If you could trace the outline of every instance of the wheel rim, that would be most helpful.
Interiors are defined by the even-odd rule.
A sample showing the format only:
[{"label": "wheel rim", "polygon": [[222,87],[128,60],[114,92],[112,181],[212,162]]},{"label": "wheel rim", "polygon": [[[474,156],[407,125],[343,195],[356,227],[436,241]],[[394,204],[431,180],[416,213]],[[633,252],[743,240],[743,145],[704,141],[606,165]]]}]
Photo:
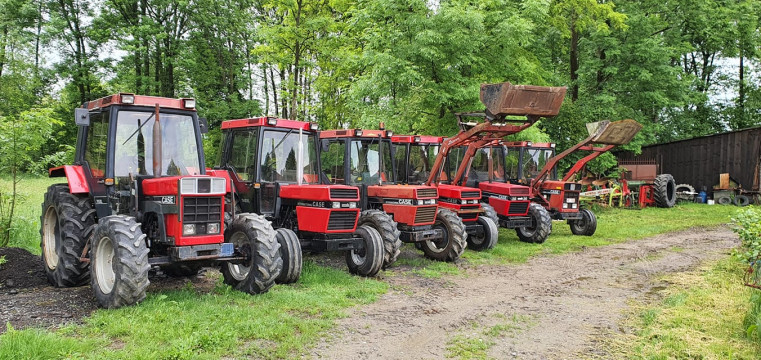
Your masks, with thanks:
[{"label": "wheel rim", "polygon": [[486,222],[482,222],[480,216],[478,222],[481,226],[482,226],[484,230],[481,236],[475,235],[471,235],[470,237],[470,241],[475,245],[480,245],[484,243],[485,243],[487,235],[488,227],[485,223]]},{"label": "wheel rim", "polygon": [[56,239],[58,232],[58,218],[56,209],[51,205],[46,211],[44,218],[43,233],[44,254],[46,266],[51,270],[55,270],[58,264],[59,260],[56,247]]},{"label": "wheel rim", "polygon": [[[250,266],[246,266],[241,264],[235,264],[228,262],[227,265],[229,272],[234,279],[238,281],[242,281],[246,279],[250,271]],[[237,248],[242,248],[244,244],[249,240],[245,233],[237,232],[231,236],[231,241]]]},{"label": "wheel rim", "polygon": [[94,257],[97,283],[99,287],[104,294],[109,294],[113,289],[115,282],[115,273],[113,269],[113,262],[115,257],[115,253],[113,243],[111,239],[107,237],[102,237],[99,243]]},{"label": "wheel rim", "polygon": [[433,241],[429,240],[425,241],[426,247],[431,251],[435,253],[441,253],[446,249],[449,242],[449,232],[447,228],[443,224],[437,223],[434,227],[434,229],[440,229],[443,231],[443,235],[441,239]]},{"label": "wheel rim", "polygon": [[368,246],[370,234],[363,231],[358,233],[362,236],[363,242],[363,247],[359,249],[354,249],[350,250],[350,254],[351,260],[357,267],[362,266],[367,260],[367,252],[366,250]]}]

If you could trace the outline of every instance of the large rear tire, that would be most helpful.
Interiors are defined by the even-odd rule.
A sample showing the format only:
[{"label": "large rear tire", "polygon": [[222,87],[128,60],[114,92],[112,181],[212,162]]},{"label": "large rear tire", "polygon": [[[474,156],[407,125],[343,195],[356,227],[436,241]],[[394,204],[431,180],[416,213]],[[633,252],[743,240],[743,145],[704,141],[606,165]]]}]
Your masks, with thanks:
[{"label": "large rear tire", "polygon": [[402,245],[400,238],[401,233],[398,229],[398,225],[388,213],[375,209],[362,211],[357,225],[367,225],[373,227],[380,235],[383,240],[384,246],[384,258],[382,268],[385,269],[396,261],[400,253],[400,249]]},{"label": "large rear tire", "polygon": [[150,267],[148,260],[149,251],[145,241],[146,237],[133,217],[122,215],[112,215],[99,220],[93,239],[91,254],[91,269],[92,287],[99,305],[105,308],[117,308],[133,305],[143,300],[146,295],[146,290],[149,284],[148,274]]},{"label": "large rear tire", "polygon": [[488,250],[494,248],[498,241],[498,231],[496,223],[490,218],[486,216],[479,216],[477,220],[478,224],[482,225],[484,232],[480,236],[472,235],[468,236],[467,241],[467,247],[472,250],[479,251]]},{"label": "large rear tire", "polygon": [[95,227],[95,210],[88,195],[71,194],[67,184],[56,184],[50,186],[45,195],[42,210],[40,231],[43,268],[50,284],[57,287],[68,287],[86,285],[90,278],[89,263],[80,261],[83,250]]},{"label": "large rear tire", "polygon": [[237,262],[225,262],[221,264],[221,270],[225,283],[238,290],[251,294],[258,294],[266,292],[275,284],[275,280],[282,270],[283,262],[279,253],[280,246],[276,238],[275,232],[270,222],[260,215],[248,213],[238,213],[225,232],[225,241],[234,244],[236,254],[245,257],[245,260]]},{"label": "large rear tire", "polygon": [[283,228],[276,229],[276,237],[280,247],[280,255],[282,259],[282,270],[276,279],[276,283],[283,284],[295,283],[300,277],[302,269],[302,262],[303,260],[300,242],[295,232],[289,229]]},{"label": "large rear tire", "polygon": [[669,208],[673,207],[676,201],[676,185],[673,176],[669,174],[661,174],[656,177],[653,187],[654,189],[654,199],[657,206],[663,208]]},{"label": "large rear tire", "polygon": [[379,232],[369,225],[359,225],[356,232],[363,240],[363,248],[347,251],[345,257],[350,273],[367,277],[375,277],[381,269],[383,264],[384,252],[384,242]]},{"label": "large rear tire", "polygon": [[520,241],[539,244],[545,242],[552,230],[552,221],[550,216],[546,209],[537,203],[530,203],[528,214],[532,219],[532,226],[529,227],[517,228],[516,231]]},{"label": "large rear tire", "polygon": [[433,226],[436,229],[441,229],[444,234],[442,239],[435,241],[426,241],[422,242],[422,249],[426,257],[440,261],[455,261],[461,256],[467,245],[465,227],[460,217],[450,210],[439,208],[437,214],[436,221]]},{"label": "large rear tire", "polygon": [[487,217],[491,219],[495,224],[499,224],[499,220],[498,215],[495,209],[490,205],[486,203],[482,203],[480,204],[484,212],[482,215]]},{"label": "large rear tire", "polygon": [[576,235],[591,236],[595,233],[597,225],[597,220],[595,214],[591,211],[587,209],[582,209],[579,211],[583,218],[569,221],[570,228],[573,234]]}]

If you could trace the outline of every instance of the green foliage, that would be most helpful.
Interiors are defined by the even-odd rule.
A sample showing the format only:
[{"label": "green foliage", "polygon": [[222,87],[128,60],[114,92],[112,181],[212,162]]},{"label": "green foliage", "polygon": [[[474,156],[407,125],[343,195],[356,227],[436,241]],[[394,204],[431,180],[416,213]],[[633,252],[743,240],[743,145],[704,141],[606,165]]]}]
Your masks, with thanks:
[{"label": "green foliage", "polygon": [[743,250],[738,254],[743,260],[751,261],[761,257],[761,209],[754,206],[750,206],[738,211],[732,219],[735,225],[732,230],[737,233],[743,245]]}]

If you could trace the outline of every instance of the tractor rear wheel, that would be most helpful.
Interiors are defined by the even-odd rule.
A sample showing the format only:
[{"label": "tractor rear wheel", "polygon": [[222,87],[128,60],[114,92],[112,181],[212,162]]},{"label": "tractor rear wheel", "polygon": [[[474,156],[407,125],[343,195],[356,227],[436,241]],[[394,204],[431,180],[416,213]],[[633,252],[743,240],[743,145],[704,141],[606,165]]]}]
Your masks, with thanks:
[{"label": "tractor rear wheel", "polygon": [[579,212],[583,218],[579,219],[570,220],[568,221],[571,230],[574,235],[578,235],[591,236],[595,233],[597,225],[597,220],[595,214],[591,211],[587,209],[581,209]]},{"label": "tractor rear wheel", "polygon": [[528,227],[516,228],[516,232],[520,241],[539,244],[545,242],[552,230],[552,221],[550,216],[546,209],[537,203],[530,203],[528,214],[532,219],[532,226]]},{"label": "tractor rear wheel", "polygon": [[472,250],[479,251],[488,250],[493,248],[496,246],[498,239],[498,231],[496,223],[491,218],[482,215],[478,217],[477,221],[479,225],[482,225],[484,232],[480,236],[472,235],[468,236],[467,240],[468,248]]},{"label": "tractor rear wheel", "polygon": [[490,205],[486,203],[481,203],[480,205],[484,211],[483,215],[491,219],[495,224],[499,224],[499,219],[496,210]]},{"label": "tractor rear wheel", "polygon": [[451,211],[443,208],[439,208],[437,214],[436,221],[433,226],[436,229],[441,229],[444,235],[442,239],[422,242],[422,249],[426,257],[440,261],[456,261],[462,254],[467,246],[465,228],[461,218]]},{"label": "tractor rear wheel", "polygon": [[89,264],[80,260],[84,248],[95,226],[95,210],[88,195],[71,194],[67,184],[56,184],[50,186],[45,195],[42,210],[40,231],[43,268],[50,283],[57,287],[68,287],[85,285],[89,280],[90,273],[88,268]]},{"label": "tractor rear wheel", "polygon": [[295,232],[286,228],[276,229],[276,237],[280,247],[280,255],[282,259],[282,269],[275,282],[281,284],[295,283],[300,277],[302,269],[302,254],[300,242]]},{"label": "tractor rear wheel", "polygon": [[661,174],[656,177],[653,187],[654,189],[654,199],[657,206],[663,208],[669,208],[673,207],[676,201],[676,185],[673,176],[669,174]]},{"label": "tractor rear wheel", "polygon": [[122,215],[112,215],[99,220],[93,239],[91,254],[91,269],[92,287],[99,305],[105,308],[116,308],[133,305],[143,300],[146,295],[146,290],[149,284],[148,274],[150,267],[148,260],[149,251],[145,241],[146,237],[134,217]]},{"label": "tractor rear wheel", "polygon": [[367,225],[372,227],[378,231],[384,243],[384,259],[382,267],[384,269],[396,261],[400,253],[400,249],[402,245],[400,238],[401,233],[398,229],[398,225],[388,213],[375,209],[362,211],[357,225]]},{"label": "tractor rear wheel", "polygon": [[167,276],[172,277],[188,277],[197,275],[202,267],[200,264],[193,263],[187,262],[179,262],[166,265],[161,267],[161,269]]},{"label": "tractor rear wheel", "polygon": [[236,254],[245,257],[243,261],[231,262],[225,262],[221,264],[221,270],[225,283],[240,291],[252,294],[258,294],[266,292],[274,285],[276,278],[282,269],[283,263],[279,253],[280,246],[277,242],[275,232],[270,222],[260,215],[248,213],[238,213],[225,232],[225,241],[234,244]]},{"label": "tractor rear wheel", "polygon": [[379,232],[374,228],[368,225],[359,225],[356,232],[362,238],[363,244],[362,248],[347,251],[345,256],[347,265],[351,273],[362,276],[371,277],[375,276],[382,269],[384,254],[384,242]]}]

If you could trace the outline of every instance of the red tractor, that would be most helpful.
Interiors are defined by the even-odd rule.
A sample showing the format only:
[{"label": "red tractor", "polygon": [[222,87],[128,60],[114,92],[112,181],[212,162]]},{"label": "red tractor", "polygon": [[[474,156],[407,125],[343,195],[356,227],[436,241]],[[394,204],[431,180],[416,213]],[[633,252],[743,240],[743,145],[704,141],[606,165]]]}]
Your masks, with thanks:
[{"label": "red tractor", "polygon": [[85,103],[74,112],[78,131],[74,164],[50,169],[50,177],[66,177],[68,183],[51,185],[45,194],[41,219],[41,244],[44,269],[51,284],[58,287],[79,286],[90,281],[99,305],[108,309],[131,305],[144,299],[149,282],[148,273],[152,266],[161,266],[168,275],[191,275],[205,265],[220,264],[225,282],[239,290],[254,294],[265,292],[272,286],[283,265],[272,225],[263,216],[249,213],[239,213],[226,228],[224,221],[224,198],[230,187],[224,178],[206,175],[200,134],[207,129],[205,120],[197,118],[194,99],[172,99],[121,93]]},{"label": "red tractor", "polygon": [[[486,216],[480,216],[485,210],[480,202],[482,196],[481,189],[448,184],[447,171],[441,172],[442,179],[438,182],[431,182],[438,190],[440,210],[447,209],[458,216],[464,224],[467,247],[473,250],[479,251],[491,249],[495,246],[498,240],[498,232],[496,220]],[[406,184],[425,185],[433,171],[433,166],[441,148],[442,137],[419,135],[393,135],[392,139],[396,181],[401,184]],[[487,204],[485,208],[490,208]]]},{"label": "red tractor", "polygon": [[372,130],[350,129],[348,130],[320,131],[320,156],[323,172],[331,184],[345,184],[359,187],[361,196],[360,207],[362,211],[359,222],[376,228],[381,234],[386,245],[385,266],[396,260],[402,242],[415,243],[427,257],[441,261],[453,261],[459,258],[465,247],[465,228],[462,221],[456,214],[437,205],[439,194],[436,187],[419,185],[395,185],[394,166],[390,136],[391,132],[384,130]]},{"label": "red tractor", "polygon": [[[572,179],[588,163],[618,145],[626,144],[638,133],[642,126],[634,120],[623,120],[615,122],[605,121],[588,124],[590,136],[556,156],[554,143],[533,143],[524,141],[506,142],[490,147],[481,149],[482,152],[492,151],[493,158],[500,159],[492,181],[528,184],[531,190],[531,199],[548,210],[553,220],[566,220],[573,234],[590,236],[595,233],[597,222],[595,214],[588,209],[580,208],[579,195],[583,186]],[[579,159],[561,179],[557,179],[557,165],[564,158],[577,151],[585,151],[590,153]]]},{"label": "red tractor", "polygon": [[230,209],[234,211],[255,212],[266,216],[277,230],[283,261],[283,271],[277,281],[283,283],[296,282],[301,272],[302,250],[314,252],[333,251],[344,251],[347,264],[351,273],[366,276],[374,276],[382,269],[384,256],[384,244],[380,233],[373,227],[361,223],[358,227],[360,194],[356,186],[331,184],[322,177],[317,145],[317,124],[269,117],[251,118],[222,122],[223,138],[220,168],[226,171],[233,185]]},{"label": "red tractor", "polygon": [[[473,184],[481,190],[486,216],[494,219],[504,228],[515,229],[520,241],[535,243],[544,243],[551,231],[551,221],[548,212],[542,207],[529,201],[530,189],[526,186],[488,180],[493,179],[494,167],[490,157],[477,166],[485,166],[486,176],[482,180],[476,171],[471,175],[469,171],[473,164],[477,150],[491,145],[509,135],[517,133],[529,127],[542,117],[552,117],[557,115],[566,91],[565,87],[545,87],[522,85],[513,85],[507,82],[498,84],[485,84],[481,86],[480,100],[486,105],[486,112],[478,114],[457,114],[461,131],[456,135],[443,141],[438,156],[432,167],[428,182],[441,181],[442,177],[446,177],[451,185],[467,186],[469,177],[479,177]],[[441,175],[443,169],[447,169],[445,176]]]}]

